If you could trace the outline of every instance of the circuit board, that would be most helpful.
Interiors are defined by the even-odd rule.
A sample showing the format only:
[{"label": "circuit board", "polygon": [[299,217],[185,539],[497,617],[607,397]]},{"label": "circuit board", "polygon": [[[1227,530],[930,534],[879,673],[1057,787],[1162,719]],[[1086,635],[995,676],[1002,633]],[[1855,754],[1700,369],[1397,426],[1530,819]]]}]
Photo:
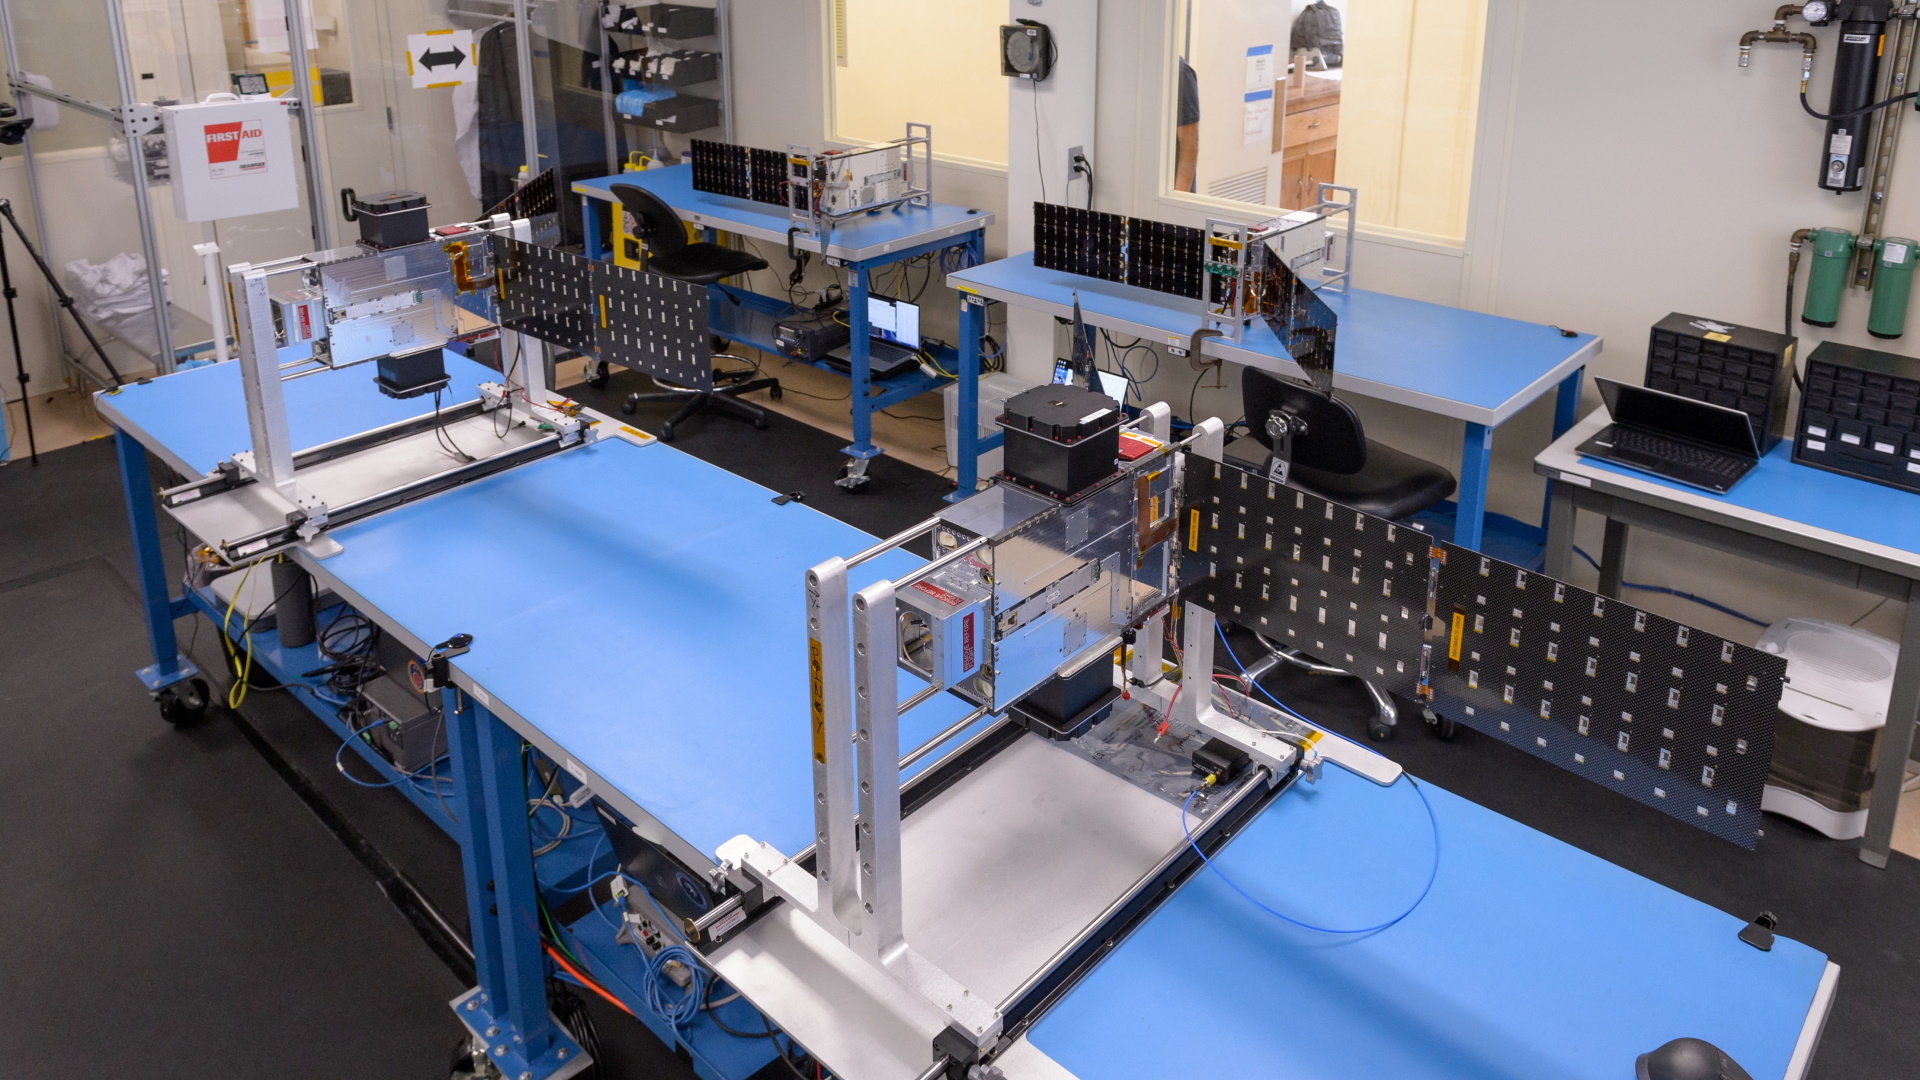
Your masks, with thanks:
[{"label": "circuit board", "polygon": [[499,270],[499,323],[504,327],[587,355],[595,352],[598,317],[592,261],[570,253],[495,235],[490,238],[494,264]]},{"label": "circuit board", "polygon": [[1126,223],[1126,253],[1125,280],[1128,284],[1197,300],[1202,296],[1204,274],[1205,234],[1202,229],[1130,217]]},{"label": "circuit board", "polygon": [[1037,268],[1058,270],[1119,283],[1124,280],[1125,262],[1126,219],[1117,215],[1036,201],[1034,205],[1034,260]]},{"label": "circuit board", "polygon": [[1188,593],[1215,614],[1433,708],[1436,712],[1743,847],[1753,848],[1761,827],[1760,802],[1773,751],[1773,727],[1786,669],[1783,659],[1678,623],[1272,481],[1245,469],[1188,455],[1184,481],[1182,535],[1185,557],[1203,559],[1205,570]]},{"label": "circuit board", "polygon": [[707,311],[708,297],[706,287],[606,263],[595,263],[592,282],[601,308],[597,338],[599,359],[648,374],[676,386],[705,390],[713,388]]}]

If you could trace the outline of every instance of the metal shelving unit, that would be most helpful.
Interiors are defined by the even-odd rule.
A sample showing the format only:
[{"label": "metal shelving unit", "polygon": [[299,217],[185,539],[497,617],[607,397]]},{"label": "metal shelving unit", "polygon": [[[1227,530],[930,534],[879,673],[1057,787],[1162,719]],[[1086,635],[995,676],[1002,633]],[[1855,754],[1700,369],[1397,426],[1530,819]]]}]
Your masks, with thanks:
[{"label": "metal shelving unit", "polygon": [[[602,0],[600,72],[609,172],[619,170],[632,152],[640,151],[657,160],[677,163],[688,139],[703,135],[729,141],[733,138],[728,0],[706,0],[676,4],[621,3],[617,0]],[[622,110],[622,95],[646,96],[662,91],[673,95],[653,104],[661,105],[677,100],[714,103],[712,122],[678,120],[679,114],[652,107],[636,113]],[[714,55],[711,67],[705,69],[698,58],[668,66],[676,70],[662,74],[653,59],[686,52]],[[610,28],[607,13],[624,10],[640,13],[643,29],[633,30]],[[644,56],[649,70],[639,75],[616,72],[616,61],[623,56]],[[712,10],[711,28],[700,25],[701,17],[689,13]],[[682,27],[700,32],[671,32]],[[627,97],[629,106],[638,99]]]}]

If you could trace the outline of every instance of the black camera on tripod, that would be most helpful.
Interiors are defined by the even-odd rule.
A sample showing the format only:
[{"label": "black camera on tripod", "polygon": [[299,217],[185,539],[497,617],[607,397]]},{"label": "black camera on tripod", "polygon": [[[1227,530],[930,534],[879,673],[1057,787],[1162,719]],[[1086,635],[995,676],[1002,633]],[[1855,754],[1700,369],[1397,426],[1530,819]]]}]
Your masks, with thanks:
[{"label": "black camera on tripod", "polygon": [[24,139],[27,132],[34,122],[32,118],[19,116],[18,110],[14,105],[7,103],[0,103],[0,145],[19,145]]}]

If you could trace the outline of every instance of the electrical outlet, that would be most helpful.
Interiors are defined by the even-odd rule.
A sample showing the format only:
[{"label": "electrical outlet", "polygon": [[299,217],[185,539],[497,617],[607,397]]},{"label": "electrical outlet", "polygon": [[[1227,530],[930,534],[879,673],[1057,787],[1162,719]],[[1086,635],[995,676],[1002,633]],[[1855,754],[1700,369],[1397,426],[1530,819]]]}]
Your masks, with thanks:
[{"label": "electrical outlet", "polygon": [[1076,146],[1070,147],[1067,153],[1067,176],[1070,181],[1080,174],[1080,160],[1086,156],[1084,146]]}]

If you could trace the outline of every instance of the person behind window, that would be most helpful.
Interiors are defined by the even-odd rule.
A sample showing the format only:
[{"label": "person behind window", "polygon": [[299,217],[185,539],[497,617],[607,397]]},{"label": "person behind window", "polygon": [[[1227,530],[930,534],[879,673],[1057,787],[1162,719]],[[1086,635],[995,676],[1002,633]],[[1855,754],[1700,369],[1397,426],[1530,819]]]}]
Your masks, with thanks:
[{"label": "person behind window", "polygon": [[1176,155],[1174,185],[1176,191],[1191,192],[1196,191],[1196,177],[1200,120],[1199,91],[1196,73],[1184,58],[1180,57],[1176,125]]}]

